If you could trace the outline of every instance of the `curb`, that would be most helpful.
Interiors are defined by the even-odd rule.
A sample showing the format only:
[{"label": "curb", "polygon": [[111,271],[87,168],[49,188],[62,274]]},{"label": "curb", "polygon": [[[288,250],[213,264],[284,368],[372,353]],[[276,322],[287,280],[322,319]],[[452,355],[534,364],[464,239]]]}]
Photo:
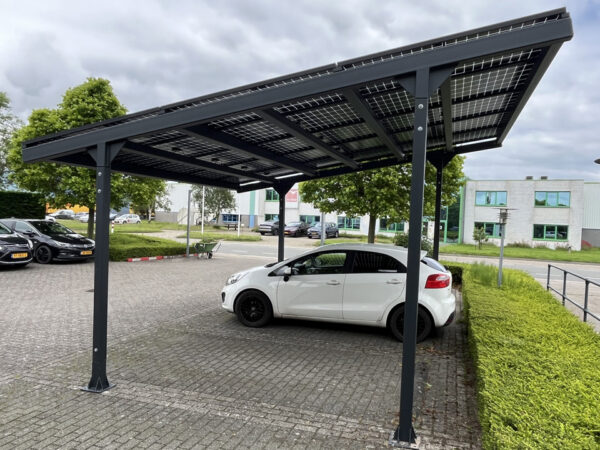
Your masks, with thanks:
[{"label": "curb", "polygon": [[199,257],[199,253],[190,253],[189,256],[185,255],[181,255],[159,256],[146,257],[134,258],[129,258],[128,257],[127,262],[151,261],[157,260],[172,259],[190,257]]}]

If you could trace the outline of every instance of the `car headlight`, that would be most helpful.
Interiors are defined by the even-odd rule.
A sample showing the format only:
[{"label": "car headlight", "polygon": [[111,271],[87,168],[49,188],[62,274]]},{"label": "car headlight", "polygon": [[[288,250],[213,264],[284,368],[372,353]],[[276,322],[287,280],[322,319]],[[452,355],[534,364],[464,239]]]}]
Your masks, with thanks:
[{"label": "car headlight", "polygon": [[0,245],[0,251],[3,251],[4,249],[4,247]]},{"label": "car headlight", "polygon": [[242,272],[231,275],[226,282],[226,285],[230,285],[235,283],[237,282],[246,275],[247,275],[248,272]]},{"label": "car headlight", "polygon": [[29,249],[33,249],[33,242],[31,240],[27,239],[27,241]]},{"label": "car headlight", "polygon": [[71,244],[57,241],[54,241],[54,243],[60,247],[72,247],[72,245]]}]

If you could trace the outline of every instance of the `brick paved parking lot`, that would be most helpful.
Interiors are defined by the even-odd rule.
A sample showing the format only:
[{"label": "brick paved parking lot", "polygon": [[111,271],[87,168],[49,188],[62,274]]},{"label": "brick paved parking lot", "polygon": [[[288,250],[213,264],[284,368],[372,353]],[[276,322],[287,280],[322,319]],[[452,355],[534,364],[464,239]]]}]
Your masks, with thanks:
[{"label": "brick paved parking lot", "polygon": [[[117,387],[100,395],[82,392],[78,389],[89,380],[91,363],[93,288],[93,263],[40,265],[31,264],[23,270],[0,270],[0,448],[370,448],[385,448],[398,419],[402,345],[393,340],[385,330],[293,321],[278,321],[263,329],[246,329],[232,315],[220,310],[220,289],[230,273],[271,260],[255,257],[218,254],[211,260],[188,259],[134,263],[110,263],[108,378]],[[460,320],[438,336],[418,345],[415,402],[415,426],[423,448],[480,448],[472,373],[466,355],[465,327]]]}]

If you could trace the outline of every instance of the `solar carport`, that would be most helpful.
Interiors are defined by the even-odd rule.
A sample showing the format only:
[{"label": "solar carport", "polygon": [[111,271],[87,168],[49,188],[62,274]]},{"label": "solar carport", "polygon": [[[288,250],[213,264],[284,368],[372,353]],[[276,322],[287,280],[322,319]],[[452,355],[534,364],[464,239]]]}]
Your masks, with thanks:
[{"label": "solar carport", "polygon": [[[563,42],[573,38],[572,24],[566,9],[558,9],[429,41],[390,50],[97,123],[24,142],[23,159],[27,162],[45,161],[94,168],[97,174],[97,214],[92,375],[86,390],[101,392],[111,387],[106,374],[110,180],[112,171],[227,188],[241,192],[270,187],[280,193],[280,228],[285,222],[285,194],[296,182],[412,162],[407,280],[399,426],[392,437],[398,443],[414,442],[412,413],[423,191],[426,159],[437,167],[436,250],[439,243],[439,219],[442,170],[453,156],[500,147]],[[279,260],[283,259],[283,232],[279,233]]]}]

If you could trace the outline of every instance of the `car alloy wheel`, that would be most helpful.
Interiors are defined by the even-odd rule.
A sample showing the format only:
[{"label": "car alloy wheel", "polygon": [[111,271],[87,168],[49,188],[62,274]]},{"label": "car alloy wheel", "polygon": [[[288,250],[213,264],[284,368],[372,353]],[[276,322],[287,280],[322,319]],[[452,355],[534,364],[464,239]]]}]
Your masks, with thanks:
[{"label": "car alloy wheel", "polygon": [[35,258],[37,262],[41,264],[45,264],[49,263],[52,259],[52,254],[51,250],[48,246],[44,245],[40,245],[37,249],[35,253]]},{"label": "car alloy wheel", "polygon": [[246,326],[251,327],[261,327],[267,324],[272,318],[272,308],[269,300],[262,292],[251,290],[242,293],[238,298],[235,305],[235,311],[239,321]]},{"label": "car alloy wheel", "polygon": [[[418,308],[417,327],[417,337],[416,341],[420,342],[427,338],[431,332],[433,327],[433,323],[430,315],[423,307],[419,306]],[[389,324],[389,328],[396,339],[402,342],[403,341],[404,327],[404,305],[401,305],[395,310],[390,319]]]}]

